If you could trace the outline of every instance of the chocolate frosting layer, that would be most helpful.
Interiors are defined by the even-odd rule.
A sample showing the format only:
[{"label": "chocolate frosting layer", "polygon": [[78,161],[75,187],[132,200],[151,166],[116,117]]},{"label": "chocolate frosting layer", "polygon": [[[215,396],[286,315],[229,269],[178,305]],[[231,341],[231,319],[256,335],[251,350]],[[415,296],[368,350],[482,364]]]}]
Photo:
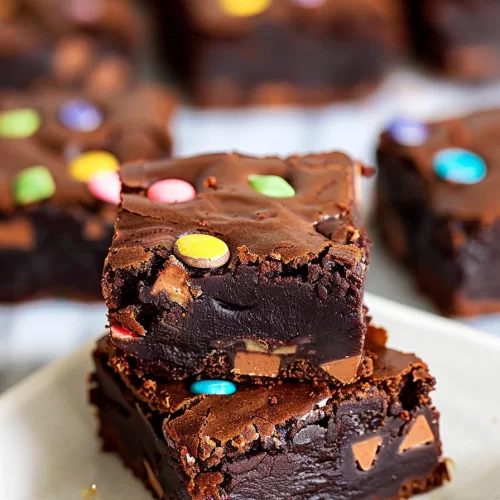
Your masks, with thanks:
[{"label": "chocolate frosting layer", "polygon": [[[358,185],[361,174],[361,165],[354,162],[341,152],[303,157],[257,159],[236,154],[218,154],[146,164],[124,166],[121,173],[124,190],[122,208],[111,253],[116,249],[127,247],[155,248],[170,252],[179,236],[195,232],[211,234],[225,241],[231,252],[230,269],[239,263],[260,262],[270,257],[283,262],[306,262],[328,248],[341,253],[345,248],[350,259],[357,262],[366,262],[366,251],[346,241],[347,228],[357,226],[358,208],[356,202]],[[197,197],[189,203],[165,204],[152,201],[144,195],[150,184],[165,178],[181,178],[191,183],[197,189]],[[296,196],[286,199],[271,198],[256,192],[247,181],[251,175],[276,175],[284,178],[295,188]],[[119,261],[112,267],[120,267]]]}]

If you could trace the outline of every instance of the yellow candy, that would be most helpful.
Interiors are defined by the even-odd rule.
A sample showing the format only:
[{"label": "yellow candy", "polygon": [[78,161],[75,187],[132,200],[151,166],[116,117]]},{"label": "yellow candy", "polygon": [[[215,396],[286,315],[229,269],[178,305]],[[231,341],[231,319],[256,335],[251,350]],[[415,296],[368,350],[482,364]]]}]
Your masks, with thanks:
[{"label": "yellow candy", "polygon": [[110,153],[105,151],[90,151],[84,153],[70,162],[69,167],[70,175],[76,180],[82,182],[88,182],[92,176],[97,173],[109,171],[117,171],[119,168],[119,163],[116,157]]},{"label": "yellow candy", "polygon": [[233,16],[243,17],[247,17],[256,15],[268,9],[271,4],[272,0],[220,0],[220,4],[223,9],[229,14]]},{"label": "yellow candy", "polygon": [[191,234],[182,237],[177,240],[175,244],[174,251],[177,257],[190,266],[203,269],[210,269],[220,267],[227,263],[230,257],[229,249],[225,242],[213,236],[202,234]]}]

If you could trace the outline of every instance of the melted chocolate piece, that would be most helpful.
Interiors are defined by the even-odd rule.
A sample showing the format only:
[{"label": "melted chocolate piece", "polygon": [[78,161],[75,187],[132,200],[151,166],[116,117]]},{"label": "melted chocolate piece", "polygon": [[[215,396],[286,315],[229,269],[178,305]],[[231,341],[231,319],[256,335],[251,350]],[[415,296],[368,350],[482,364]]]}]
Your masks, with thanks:
[{"label": "melted chocolate piece", "polygon": [[[382,135],[378,153],[379,168],[377,222],[382,230],[383,239],[396,257],[401,260],[411,269],[420,288],[427,294],[442,313],[448,315],[469,315],[500,311],[500,199],[497,192],[500,181],[500,159],[498,152],[500,109],[471,114],[461,118],[428,124],[429,138],[423,145],[410,147],[398,143],[387,132]],[[450,148],[464,149],[482,157],[487,167],[486,177],[478,183],[468,185],[450,182],[437,176],[433,167],[433,159],[437,152]]]},{"label": "melted chocolate piece", "polygon": [[[103,263],[111,240],[116,207],[99,200],[92,195],[86,183],[72,178],[68,165],[72,158],[91,150],[111,152],[121,163],[142,158],[157,158],[170,154],[172,145],[167,126],[175,101],[171,96],[159,88],[144,86],[132,91],[105,99],[91,99],[80,93],[55,91],[0,94],[0,113],[17,109],[31,108],[41,116],[41,126],[35,134],[27,138],[0,138],[0,273],[3,279],[0,288],[0,301],[17,301],[41,295],[57,295],[96,300],[101,299],[100,283]],[[55,194],[48,199],[22,206],[16,203],[13,187],[14,177],[24,170],[36,166],[43,166],[48,169],[55,182]],[[93,132],[79,132],[66,127],[59,121],[59,112],[62,105],[73,100],[83,98],[93,104],[103,115],[103,124]]]},{"label": "melted chocolate piece", "polygon": [[[123,200],[111,249],[105,264],[103,290],[110,313],[110,321],[130,329],[138,336],[131,341],[110,338],[124,352],[135,357],[145,371],[180,379],[194,374],[217,371],[268,376],[279,368],[290,371],[294,361],[306,361],[311,368],[326,374],[319,366],[334,360],[359,357],[349,377],[343,366],[341,378],[354,379],[361,359],[366,328],[362,300],[368,255],[368,241],[358,221],[357,203],[361,166],[340,153],[300,157],[259,159],[233,154],[220,154],[126,166],[122,168]],[[212,270],[198,269],[185,265],[173,255],[174,244],[179,237],[191,233],[209,234],[222,240],[229,246],[230,258],[226,265]],[[147,190],[154,182],[169,178],[180,178],[192,184],[197,190],[197,198],[184,203],[166,204],[147,199]],[[256,192],[248,182],[251,175],[275,175],[286,179],[297,192],[293,198],[272,198]],[[256,351],[270,356],[266,367],[262,355],[253,371],[257,357],[244,354]],[[336,230],[332,230],[331,219],[335,219]]]},{"label": "melted chocolate piece", "polygon": [[[438,486],[448,479],[446,467],[442,461],[437,414],[428,396],[435,383],[425,364],[414,356],[379,347],[373,353],[374,375],[355,384],[335,390],[287,381],[270,388],[242,384],[232,396],[202,396],[190,394],[182,382],[165,382],[152,378],[149,382],[150,393],[146,400],[151,406],[137,401],[136,396],[107,365],[108,357],[105,341],[101,341],[94,355],[96,370],[91,383],[91,402],[99,408],[100,433],[105,450],[117,452],[126,464],[161,498],[196,499],[228,499],[255,500],[267,497],[278,500],[293,497],[308,499],[318,498],[381,499],[407,498]],[[154,389],[161,384],[165,391],[159,396]]]}]

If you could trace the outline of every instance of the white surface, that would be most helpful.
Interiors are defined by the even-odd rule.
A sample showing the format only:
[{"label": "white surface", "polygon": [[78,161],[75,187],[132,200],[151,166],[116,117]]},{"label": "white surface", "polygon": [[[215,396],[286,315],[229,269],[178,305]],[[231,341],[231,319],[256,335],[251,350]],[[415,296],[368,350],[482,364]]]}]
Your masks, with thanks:
[{"label": "white surface", "polygon": [[[100,500],[145,500],[150,498],[141,485],[121,464],[115,456],[100,454],[92,409],[86,404],[86,376],[90,368],[90,347],[40,372],[0,397],[0,498],[8,500],[79,500],[82,490],[97,484]],[[458,324],[369,295],[368,303],[377,322],[386,326],[390,333],[390,344],[402,350],[415,352],[428,362],[438,381],[438,389],[433,398],[442,415],[441,427],[446,456],[453,457],[456,467],[452,484],[427,496],[422,500],[498,500],[500,488],[500,403],[497,384],[500,340]]]},{"label": "white surface", "polygon": [[[172,126],[178,156],[206,152],[236,150],[251,154],[285,154],[341,149],[366,162],[373,163],[375,146],[380,130],[394,116],[403,114],[427,119],[456,114],[493,105],[500,105],[500,84],[478,87],[461,86],[444,81],[425,78],[417,73],[407,70],[394,74],[374,97],[356,103],[335,105],[315,110],[262,110],[227,112],[204,112],[182,109]],[[34,367],[72,351],[94,333],[104,326],[104,307],[73,304],[62,301],[45,301],[13,307],[0,307],[0,390],[23,376]],[[431,307],[426,300],[416,294],[407,275],[385,256],[382,248],[376,245],[369,274],[367,290],[428,311]],[[500,315],[468,320],[475,326],[500,335]],[[366,214],[370,211],[373,181],[366,181],[364,185]]]}]

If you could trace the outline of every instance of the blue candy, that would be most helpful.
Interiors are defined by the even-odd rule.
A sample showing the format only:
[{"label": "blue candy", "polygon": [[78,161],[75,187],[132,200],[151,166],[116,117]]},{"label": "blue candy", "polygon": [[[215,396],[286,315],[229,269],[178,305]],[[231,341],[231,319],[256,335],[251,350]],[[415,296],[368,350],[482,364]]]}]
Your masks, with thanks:
[{"label": "blue candy", "polygon": [[201,380],[193,383],[190,388],[190,391],[195,394],[223,395],[230,395],[236,392],[237,389],[235,384],[229,381],[221,380]]},{"label": "blue candy", "polygon": [[66,102],[59,108],[59,119],[64,126],[70,129],[80,132],[92,132],[98,129],[103,124],[103,115],[99,109],[89,102],[82,99],[74,99]]},{"label": "blue candy", "polygon": [[435,173],[441,178],[449,182],[461,184],[475,184],[481,182],[487,176],[487,167],[485,161],[478,155],[468,150],[457,148],[450,148],[438,152],[434,157],[433,164]]},{"label": "blue candy", "polygon": [[424,123],[408,119],[396,119],[388,126],[388,131],[393,140],[402,145],[412,147],[420,146],[426,143],[429,137],[429,129]]}]

